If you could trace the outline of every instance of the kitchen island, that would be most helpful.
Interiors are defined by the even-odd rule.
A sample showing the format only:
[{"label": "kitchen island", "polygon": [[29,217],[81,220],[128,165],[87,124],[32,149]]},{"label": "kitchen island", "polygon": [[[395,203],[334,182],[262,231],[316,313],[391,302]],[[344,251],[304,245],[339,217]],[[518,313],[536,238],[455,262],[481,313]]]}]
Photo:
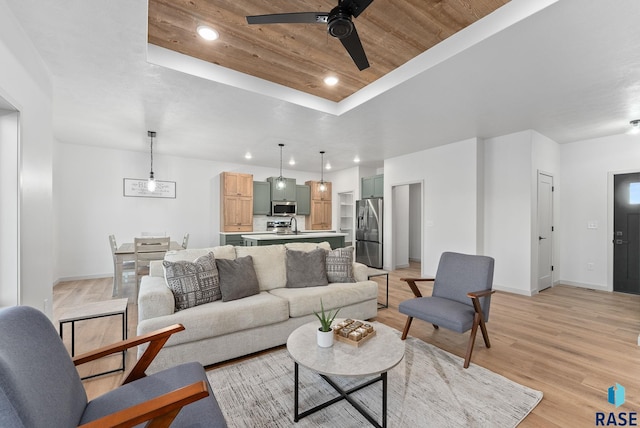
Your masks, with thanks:
[{"label": "kitchen island", "polygon": [[288,234],[265,233],[265,234],[246,234],[241,235],[245,246],[259,246],[279,244],[284,244],[290,242],[311,242],[313,243],[328,242],[332,249],[344,247],[345,241],[346,233],[323,232],[300,232],[297,234],[292,233]]}]

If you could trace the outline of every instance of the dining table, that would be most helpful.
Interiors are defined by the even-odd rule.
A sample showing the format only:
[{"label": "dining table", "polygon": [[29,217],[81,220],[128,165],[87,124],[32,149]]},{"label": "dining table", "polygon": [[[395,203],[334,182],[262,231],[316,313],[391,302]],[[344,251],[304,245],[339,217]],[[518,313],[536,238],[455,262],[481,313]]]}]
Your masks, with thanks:
[{"label": "dining table", "polygon": [[[135,257],[134,242],[128,242],[126,243],[122,243],[115,252],[115,259],[114,276],[112,296],[117,297],[122,285],[123,264],[130,261],[135,262]],[[182,250],[184,249],[181,244],[176,241],[170,241],[170,250]]]}]

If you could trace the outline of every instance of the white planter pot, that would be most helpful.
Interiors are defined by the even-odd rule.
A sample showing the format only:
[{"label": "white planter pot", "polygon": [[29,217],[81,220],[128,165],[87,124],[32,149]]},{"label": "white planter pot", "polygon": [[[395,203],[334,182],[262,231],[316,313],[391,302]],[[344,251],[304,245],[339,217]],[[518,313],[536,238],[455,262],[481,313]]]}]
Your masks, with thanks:
[{"label": "white planter pot", "polygon": [[317,343],[319,347],[322,347],[327,348],[332,346],[333,344],[334,338],[334,334],[333,330],[326,332],[321,331],[319,327],[317,334]]}]

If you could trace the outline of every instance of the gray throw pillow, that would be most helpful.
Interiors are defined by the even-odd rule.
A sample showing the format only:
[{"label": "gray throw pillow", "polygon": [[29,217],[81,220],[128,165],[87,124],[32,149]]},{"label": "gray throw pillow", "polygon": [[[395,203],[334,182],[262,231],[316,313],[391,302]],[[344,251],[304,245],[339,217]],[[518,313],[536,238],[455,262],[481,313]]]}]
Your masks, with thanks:
[{"label": "gray throw pillow", "polygon": [[340,248],[333,250],[327,251],[326,262],[327,276],[329,283],[356,283],[353,272],[353,267],[354,247],[346,247],[344,248]]},{"label": "gray throw pillow", "polygon": [[257,294],[259,294],[259,285],[257,276],[254,267],[252,256],[238,257],[234,260],[218,259],[216,261],[220,277],[220,287],[222,295],[222,301],[225,302],[239,299]]},{"label": "gray throw pillow", "polygon": [[286,273],[287,277],[286,288],[298,288],[320,286],[324,286],[328,285],[326,268],[326,250],[319,248],[308,252],[304,251],[286,250]]},{"label": "gray throw pillow", "polygon": [[198,258],[194,262],[184,261],[171,262],[169,261],[163,261],[166,281],[174,296],[176,310],[181,310],[217,300],[221,298],[219,282],[219,277],[213,252],[206,255]]}]

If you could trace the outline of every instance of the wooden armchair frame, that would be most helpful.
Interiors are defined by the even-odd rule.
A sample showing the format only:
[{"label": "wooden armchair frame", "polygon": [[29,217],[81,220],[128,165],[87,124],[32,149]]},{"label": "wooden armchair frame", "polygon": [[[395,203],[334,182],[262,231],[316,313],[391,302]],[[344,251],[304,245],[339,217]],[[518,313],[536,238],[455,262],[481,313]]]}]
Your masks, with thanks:
[{"label": "wooden armchair frame", "polygon": [[[83,428],[114,427],[132,427],[149,420],[146,426],[150,428],[169,427],[172,422],[184,406],[210,395],[205,381],[200,381],[147,401],[82,425]],[[145,343],[150,344],[122,384],[126,384],[146,376],[145,371],[172,334],[186,329],[180,323],[137,337],[115,343],[75,357],[73,361],[76,366],[110,355],[114,354]]]},{"label": "wooden armchair frame", "polygon": [[[468,368],[470,362],[478,327],[480,327],[486,347],[489,348],[491,347],[489,338],[485,323],[485,319],[480,302],[480,298],[488,296],[496,292],[494,290],[481,290],[467,293],[467,296],[471,299],[474,310],[474,318],[469,341],[467,347],[464,364],[464,368]],[[401,281],[406,281],[416,298],[424,297],[421,292],[416,283],[422,281],[435,281],[435,278],[400,278]],[[401,339],[405,340],[408,334],[413,318],[409,316],[405,324]],[[436,330],[440,328],[437,324],[432,324]]]}]

